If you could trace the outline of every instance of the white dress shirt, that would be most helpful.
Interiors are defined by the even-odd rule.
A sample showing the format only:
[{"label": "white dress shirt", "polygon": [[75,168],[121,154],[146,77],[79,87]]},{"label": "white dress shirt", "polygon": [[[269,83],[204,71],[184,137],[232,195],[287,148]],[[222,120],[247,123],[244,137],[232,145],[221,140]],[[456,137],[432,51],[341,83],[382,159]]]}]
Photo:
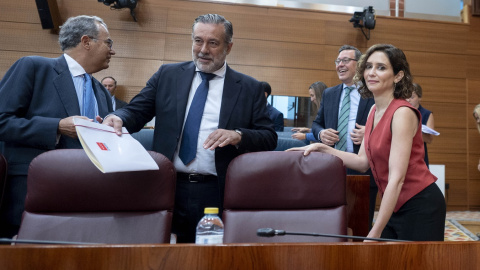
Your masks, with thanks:
[{"label": "white dress shirt", "polygon": [[[223,67],[217,71],[213,72],[216,76],[209,81],[209,88],[206,103],[201,122],[200,127],[197,145],[197,151],[196,158],[187,166],[182,162],[178,155],[182,139],[180,138],[174,158],[174,165],[177,171],[178,172],[191,173],[195,173],[207,175],[217,175],[215,164],[215,150],[204,149],[203,145],[208,136],[213,132],[218,129],[220,112],[223,93],[224,84],[226,69],[226,63],[224,63]],[[199,73],[200,70],[197,67],[196,71],[189,94],[185,115],[184,122],[185,123],[193,98],[198,87],[202,81],[202,79]]]},{"label": "white dress shirt", "polygon": [[[85,82],[84,75],[88,75],[82,66],[75,60],[67,54],[64,54],[68,67],[69,71],[70,71],[76,92],[80,108],[80,112],[83,112],[83,98],[84,86]],[[98,104],[95,96],[94,94],[95,102],[95,115],[99,115],[98,108]]]}]

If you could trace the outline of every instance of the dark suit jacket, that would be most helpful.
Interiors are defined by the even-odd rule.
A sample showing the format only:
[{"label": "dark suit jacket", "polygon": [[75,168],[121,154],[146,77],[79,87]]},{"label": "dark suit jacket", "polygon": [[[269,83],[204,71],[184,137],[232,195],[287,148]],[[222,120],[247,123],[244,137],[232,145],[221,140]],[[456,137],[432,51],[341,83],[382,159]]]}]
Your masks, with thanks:
[{"label": "dark suit jacket", "polygon": [[115,97],[115,108],[112,109],[116,110],[122,108],[126,105],[128,104],[128,103]]},{"label": "dark suit jacket", "polygon": [[[316,139],[319,140],[318,136],[319,132],[325,129],[331,128],[337,130],[338,122],[338,116],[341,93],[343,89],[343,84],[341,84],[336,86],[328,88],[323,92],[319,111],[318,112],[316,118],[312,124],[312,131]],[[372,98],[366,99],[361,98],[359,104],[357,115],[356,122],[361,125],[365,125],[371,107],[374,103],[374,100]],[[360,145],[353,144],[354,152],[359,153]]]},{"label": "dark suit jacket", "polygon": [[[0,141],[5,141],[5,154],[9,165],[8,169],[10,175],[27,175],[28,167],[32,159],[38,155],[48,150],[63,148],[81,148],[80,140],[61,135],[58,143],[56,145],[58,124],[61,119],[71,116],[80,115],[80,107],[72,78],[65,59],[63,55],[55,59],[36,56],[23,57],[16,62],[7,72],[0,83]],[[98,104],[99,114],[102,118],[113,110],[109,92],[93,77],[93,87]]]},{"label": "dark suit jacket", "polygon": [[[145,88],[125,107],[115,112],[123,121],[130,134],[139,130],[156,115],[153,150],[159,152],[172,161],[181,135],[189,93],[195,72],[195,65],[192,61],[182,63],[162,65],[158,71],[149,79]],[[277,143],[277,134],[273,129],[273,125],[266,111],[266,100],[263,89],[257,80],[233,70],[227,66],[218,128],[230,130],[238,129],[242,131],[242,140],[238,148],[231,145],[215,149],[215,163],[218,176],[220,180],[224,180],[228,165],[232,159],[245,152],[274,150]]]},{"label": "dark suit jacket", "polygon": [[282,113],[271,105],[272,104],[267,103],[267,111],[269,115],[270,118],[274,124],[274,127],[275,131],[279,131],[283,132],[284,130],[284,118],[283,113]]}]

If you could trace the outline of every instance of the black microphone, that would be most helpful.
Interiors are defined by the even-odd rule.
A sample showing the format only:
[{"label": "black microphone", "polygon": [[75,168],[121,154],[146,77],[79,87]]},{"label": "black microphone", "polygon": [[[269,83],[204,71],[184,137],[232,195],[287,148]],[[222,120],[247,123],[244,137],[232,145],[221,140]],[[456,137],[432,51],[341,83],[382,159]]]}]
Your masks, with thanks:
[{"label": "black microphone", "polygon": [[257,230],[257,235],[263,237],[272,237],[276,235],[285,235],[286,232],[283,230],[275,230],[271,228],[262,228]]},{"label": "black microphone", "polygon": [[299,235],[304,236],[325,237],[340,238],[351,239],[368,240],[377,241],[400,242],[410,242],[407,240],[392,239],[380,238],[374,238],[355,236],[342,235],[332,234],[308,233],[292,232],[288,232],[284,230],[275,230],[271,228],[261,228],[257,230],[257,236],[264,237],[272,237],[276,235]]},{"label": "black microphone", "polygon": [[7,238],[6,238],[0,238],[0,243],[5,243],[9,244],[13,243],[26,244],[34,244],[53,245],[99,245],[100,243],[77,242],[59,241],[38,240],[15,239]]}]

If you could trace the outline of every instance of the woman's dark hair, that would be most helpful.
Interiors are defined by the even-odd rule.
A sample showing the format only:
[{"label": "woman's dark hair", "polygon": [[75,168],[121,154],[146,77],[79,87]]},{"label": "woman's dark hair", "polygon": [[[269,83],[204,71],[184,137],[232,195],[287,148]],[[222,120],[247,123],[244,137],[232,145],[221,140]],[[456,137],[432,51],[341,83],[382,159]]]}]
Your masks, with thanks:
[{"label": "woman's dark hair", "polygon": [[360,59],[357,64],[356,73],[354,80],[356,82],[361,82],[362,84],[359,88],[359,92],[363,98],[368,98],[373,97],[373,95],[366,85],[365,79],[363,75],[366,68],[366,63],[369,57],[375,52],[383,52],[388,58],[393,69],[394,75],[397,75],[401,71],[403,71],[404,75],[402,79],[394,85],[394,98],[399,99],[406,99],[411,97],[413,90],[412,77],[406,57],[403,51],[390,44],[377,44],[370,47],[364,55]]}]

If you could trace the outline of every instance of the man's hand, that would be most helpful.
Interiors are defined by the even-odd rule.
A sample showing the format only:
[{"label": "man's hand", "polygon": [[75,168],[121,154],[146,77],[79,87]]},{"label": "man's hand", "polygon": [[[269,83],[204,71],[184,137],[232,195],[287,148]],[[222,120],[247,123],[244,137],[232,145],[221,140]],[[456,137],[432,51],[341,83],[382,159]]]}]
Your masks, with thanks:
[{"label": "man's hand", "polygon": [[299,133],[295,133],[290,136],[294,139],[300,140],[304,140],[306,139],[306,135],[307,134],[303,133],[297,132]]},{"label": "man's hand", "polygon": [[117,115],[110,114],[109,116],[104,119],[103,120],[102,124],[113,127],[117,135],[120,136],[122,135],[122,130],[123,122],[120,117],[116,116]]},{"label": "man's hand", "polygon": [[291,129],[293,133],[294,132],[307,133],[311,132],[310,129],[311,128],[303,127],[295,127]]},{"label": "man's hand", "polygon": [[217,129],[217,130],[211,133],[205,141],[203,145],[204,149],[208,149],[213,150],[218,147],[223,147],[229,145],[237,145],[241,140],[241,135],[234,131],[233,130]]},{"label": "man's hand", "polygon": [[74,123],[73,118],[78,118],[90,121],[94,121],[93,120],[88,118],[89,117],[81,116],[73,116],[65,118],[64,118],[60,120],[58,128],[58,134],[64,135],[73,138],[77,138],[77,135]]},{"label": "man's hand", "polygon": [[365,131],[365,126],[361,125],[360,126],[357,122],[356,124],[356,128],[352,130],[352,131],[350,134],[352,141],[354,144],[359,145],[362,143]]},{"label": "man's hand", "polygon": [[338,134],[339,132],[333,129],[329,128],[330,129],[325,129],[320,132],[320,139],[322,143],[332,146],[333,145],[339,141],[339,137]]}]

